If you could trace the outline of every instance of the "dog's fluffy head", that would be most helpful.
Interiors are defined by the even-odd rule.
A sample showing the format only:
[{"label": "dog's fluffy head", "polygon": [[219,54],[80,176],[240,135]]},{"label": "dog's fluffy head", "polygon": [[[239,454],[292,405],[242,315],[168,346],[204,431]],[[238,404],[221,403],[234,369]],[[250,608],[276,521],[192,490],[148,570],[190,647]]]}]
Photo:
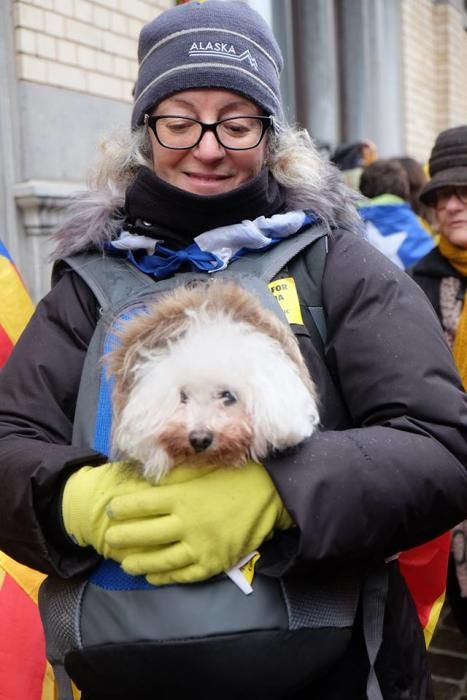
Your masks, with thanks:
[{"label": "dog's fluffy head", "polygon": [[189,288],[181,286],[147,308],[147,312],[124,324],[120,332],[121,346],[106,357],[110,373],[115,379],[113,397],[114,402],[113,445],[119,455],[139,463],[144,477],[156,481],[175,464],[195,461],[239,465],[248,459],[261,460],[271,451],[284,449],[296,445],[312,433],[319,422],[315,390],[292,332],[272,312],[266,311],[254,297],[235,283],[216,281]]}]

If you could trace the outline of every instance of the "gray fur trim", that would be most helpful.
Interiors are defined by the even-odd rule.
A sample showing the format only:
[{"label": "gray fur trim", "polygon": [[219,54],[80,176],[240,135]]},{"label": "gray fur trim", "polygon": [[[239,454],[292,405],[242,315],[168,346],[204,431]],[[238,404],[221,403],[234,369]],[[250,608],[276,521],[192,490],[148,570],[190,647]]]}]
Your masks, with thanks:
[{"label": "gray fur trim", "polygon": [[[115,213],[124,205],[124,196],[106,191],[87,191],[76,198],[69,210],[70,216],[53,236],[56,246],[51,259],[57,259],[93,248],[102,249],[105,242],[115,237],[121,230],[123,222],[123,215]],[[286,189],[286,202],[287,210],[312,209],[329,228],[336,227],[363,234],[363,226],[355,207],[360,196],[345,184],[339,171],[330,163],[322,160],[319,182],[315,189],[308,183],[301,188]]]},{"label": "gray fur trim", "polygon": [[88,190],[76,197],[68,208],[68,216],[58,230],[53,234],[52,239],[56,242],[56,246],[51,256],[52,261],[93,248],[102,249],[105,242],[111,240],[121,231],[124,219],[123,215],[119,213],[124,204],[124,197],[113,194],[108,190],[94,191]]},{"label": "gray fur trim", "polygon": [[321,186],[317,188],[311,188],[308,183],[302,188],[286,189],[286,202],[288,210],[311,209],[329,228],[333,227],[345,229],[364,236],[364,226],[356,208],[357,202],[361,199],[361,195],[346,184],[343,179],[341,172],[330,162],[322,161],[320,177]]}]

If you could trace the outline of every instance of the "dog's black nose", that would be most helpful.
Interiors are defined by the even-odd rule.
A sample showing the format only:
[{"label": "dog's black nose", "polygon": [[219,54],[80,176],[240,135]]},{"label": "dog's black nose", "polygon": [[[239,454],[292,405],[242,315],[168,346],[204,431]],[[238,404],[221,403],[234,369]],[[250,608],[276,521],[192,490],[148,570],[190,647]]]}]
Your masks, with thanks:
[{"label": "dog's black nose", "polygon": [[196,452],[201,452],[205,450],[210,446],[213,441],[213,433],[210,431],[194,430],[189,435],[189,440],[191,445]]}]

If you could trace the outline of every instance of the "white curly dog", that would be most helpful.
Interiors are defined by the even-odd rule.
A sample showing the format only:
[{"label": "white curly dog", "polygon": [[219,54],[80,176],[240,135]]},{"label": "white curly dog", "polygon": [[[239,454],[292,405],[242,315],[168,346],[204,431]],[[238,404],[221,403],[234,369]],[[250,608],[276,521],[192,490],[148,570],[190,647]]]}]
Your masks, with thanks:
[{"label": "white curly dog", "polygon": [[267,454],[293,447],[312,435],[319,423],[316,389],[305,365],[296,340],[288,325],[264,308],[254,296],[232,281],[213,280],[208,283],[181,286],[165,294],[134,319],[122,324],[119,334],[121,345],[107,357],[109,374],[114,378],[113,401],[113,447],[120,457],[134,461],[146,479],[156,482],[174,466],[181,463],[215,464],[237,466],[249,460],[261,461]]}]

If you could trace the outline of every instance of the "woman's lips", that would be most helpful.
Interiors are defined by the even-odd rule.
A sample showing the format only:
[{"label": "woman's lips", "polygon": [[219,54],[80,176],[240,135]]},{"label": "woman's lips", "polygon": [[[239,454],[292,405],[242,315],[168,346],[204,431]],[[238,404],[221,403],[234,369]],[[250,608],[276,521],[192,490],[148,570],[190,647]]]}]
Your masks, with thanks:
[{"label": "woman's lips", "polygon": [[225,191],[224,185],[228,184],[231,180],[232,175],[226,174],[190,172],[185,172],[187,186],[195,192],[202,194],[216,194]]},{"label": "woman's lips", "polygon": [[231,175],[221,174],[195,173],[191,172],[187,172],[186,175],[191,178],[202,181],[211,182],[215,182],[222,181],[229,178]]}]

